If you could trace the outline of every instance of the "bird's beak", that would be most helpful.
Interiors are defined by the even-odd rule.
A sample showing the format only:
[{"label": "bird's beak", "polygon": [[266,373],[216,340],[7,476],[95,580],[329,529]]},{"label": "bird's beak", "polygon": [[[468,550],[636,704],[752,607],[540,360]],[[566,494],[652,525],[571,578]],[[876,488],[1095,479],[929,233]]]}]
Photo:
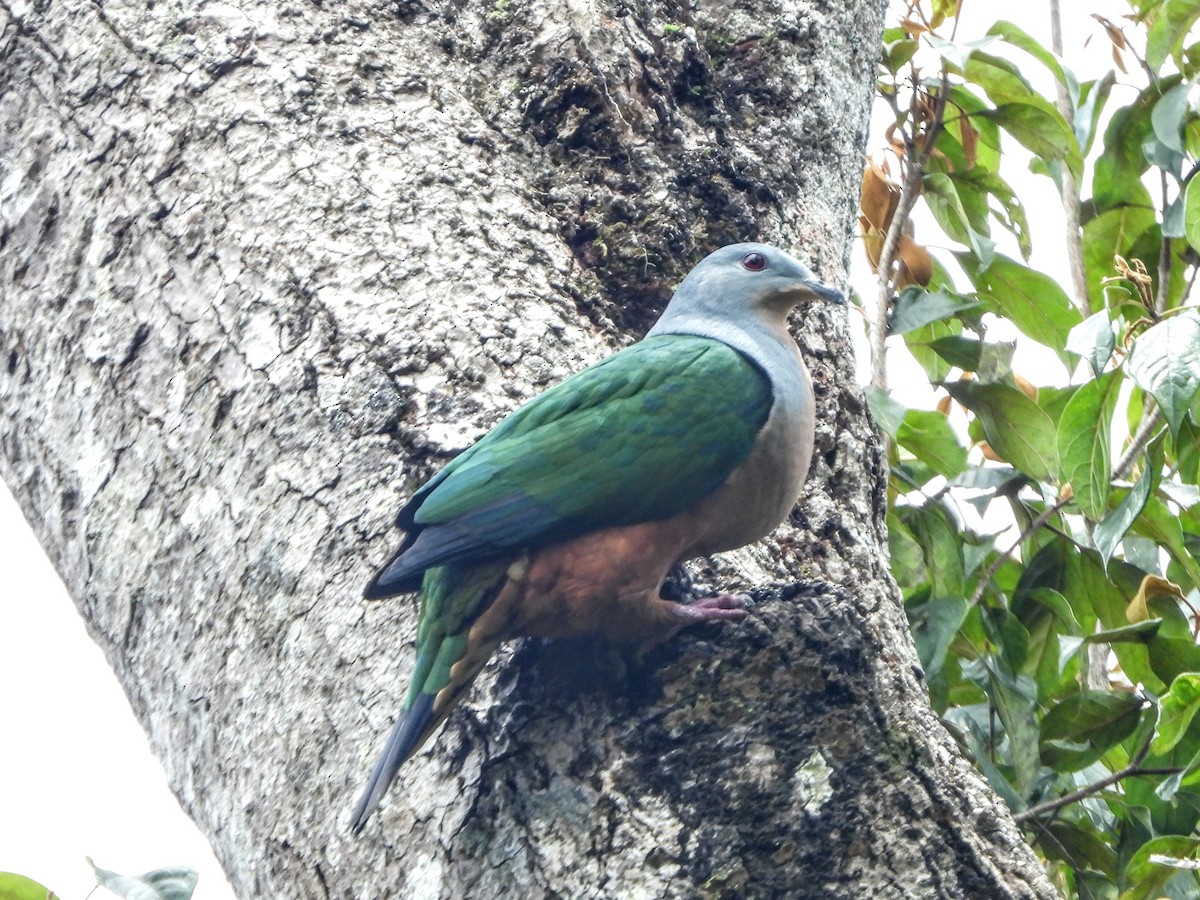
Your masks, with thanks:
[{"label": "bird's beak", "polygon": [[818,280],[815,278],[806,282],[807,287],[815,297],[824,301],[840,305],[846,305],[846,299],[842,291],[831,285]]}]

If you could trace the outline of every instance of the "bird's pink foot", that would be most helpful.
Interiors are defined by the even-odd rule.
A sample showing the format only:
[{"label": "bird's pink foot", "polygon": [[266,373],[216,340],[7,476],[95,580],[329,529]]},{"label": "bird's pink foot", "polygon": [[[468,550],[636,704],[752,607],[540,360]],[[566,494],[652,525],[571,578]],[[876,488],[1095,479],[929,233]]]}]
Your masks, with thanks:
[{"label": "bird's pink foot", "polygon": [[668,640],[682,630],[690,626],[711,621],[739,621],[747,616],[745,596],[724,594],[699,599],[689,604],[670,603],[671,622],[658,638],[646,642],[646,649]]},{"label": "bird's pink foot", "polygon": [[738,595],[724,594],[699,599],[689,604],[675,604],[673,612],[681,619],[684,626],[710,620],[740,620],[746,616],[746,598]]}]

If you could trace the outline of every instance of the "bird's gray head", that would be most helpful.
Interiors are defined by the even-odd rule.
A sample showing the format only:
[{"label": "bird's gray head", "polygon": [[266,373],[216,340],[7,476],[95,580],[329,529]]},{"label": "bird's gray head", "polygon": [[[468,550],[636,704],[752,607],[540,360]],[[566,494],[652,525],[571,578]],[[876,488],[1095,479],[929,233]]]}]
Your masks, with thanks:
[{"label": "bird's gray head", "polygon": [[818,279],[806,266],[779,248],[761,243],[740,243],[723,247],[711,253],[693,268],[680,285],[659,322],[651,332],[684,330],[670,326],[683,324],[680,320],[735,321],[753,318],[765,323],[782,325],[791,309],[806,301],[815,299],[839,303],[845,303],[842,292]]}]

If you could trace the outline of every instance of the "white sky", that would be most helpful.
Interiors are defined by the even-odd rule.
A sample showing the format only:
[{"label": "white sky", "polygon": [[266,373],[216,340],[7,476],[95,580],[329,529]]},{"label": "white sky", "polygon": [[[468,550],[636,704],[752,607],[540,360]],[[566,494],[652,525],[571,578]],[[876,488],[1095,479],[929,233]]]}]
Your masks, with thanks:
[{"label": "white sky", "polygon": [[[77,612],[6,488],[0,485],[0,567],[7,589],[0,601],[0,634],[5,638],[0,656],[0,718],[0,871],[13,871],[41,881],[66,900],[83,900],[95,882],[84,856],[91,856],[99,866],[131,875],[166,866],[189,866],[201,872],[195,900],[231,900],[234,896],[204,839],[182,812],[166,786],[165,777],[102,654],[89,640]],[[1062,0],[1066,56],[1081,78],[1095,77],[1108,67],[1108,45],[1086,14],[1097,10],[1115,18],[1127,7],[1116,0]],[[1035,265],[1063,280],[1060,206],[1046,179],[1022,182],[1019,171],[1006,173],[1027,205],[1035,247],[1045,248]],[[1007,16],[1049,46],[1045,0],[1014,0],[1006,5]],[[987,27],[996,7],[968,0],[958,37],[978,36]],[[871,278],[857,253],[855,285],[871,297]],[[924,375],[893,372],[892,383],[924,382]],[[934,231],[917,220],[917,240]],[[1129,100],[1117,87],[1114,102]],[[1092,47],[1082,50],[1086,35],[1092,34]]]}]

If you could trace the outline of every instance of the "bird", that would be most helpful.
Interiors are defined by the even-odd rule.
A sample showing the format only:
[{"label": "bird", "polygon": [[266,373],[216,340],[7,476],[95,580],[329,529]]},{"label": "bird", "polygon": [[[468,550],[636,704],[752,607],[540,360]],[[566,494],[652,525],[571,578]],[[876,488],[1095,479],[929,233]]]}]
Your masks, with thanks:
[{"label": "bird", "polygon": [[399,549],[369,582],[363,596],[375,600],[418,591],[421,596],[414,666],[406,701],[350,819],[353,834],[360,833],[402,766],[438,728],[502,641],[517,637],[564,638],[589,634],[650,647],[692,624],[745,617],[744,599],[728,594],[681,604],[659,596],[665,577],[684,560],[740,547],[765,537],[785,519],[798,499],[814,449],[815,403],[811,380],[786,321],[793,308],[811,301],[845,303],[841,291],[819,280],[807,266],[776,246],[739,242],[711,252],[686,275],[646,338],[579,372],[522,405],[425,483],[400,510],[395,523],[406,534]]}]

